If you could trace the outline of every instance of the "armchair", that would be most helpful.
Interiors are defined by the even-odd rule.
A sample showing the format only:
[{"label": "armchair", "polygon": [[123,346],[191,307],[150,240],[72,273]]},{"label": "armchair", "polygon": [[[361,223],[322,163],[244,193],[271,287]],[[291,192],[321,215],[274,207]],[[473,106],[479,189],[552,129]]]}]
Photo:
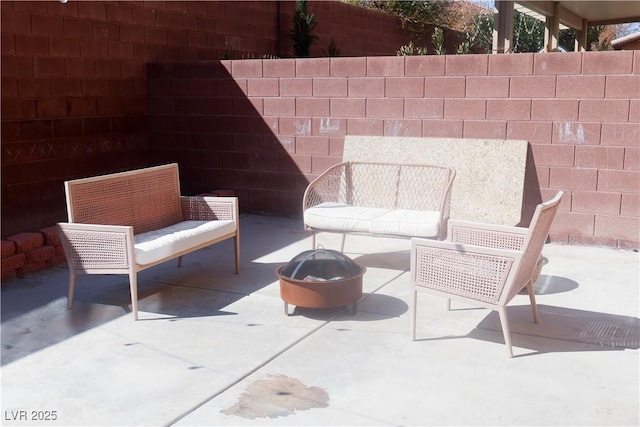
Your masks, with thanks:
[{"label": "armchair", "polygon": [[411,288],[410,320],[411,338],[415,341],[417,302],[418,291],[443,297],[448,300],[448,309],[452,299],[498,311],[509,356],[513,356],[506,310],[506,306],[523,288],[527,288],[535,322],[539,323],[533,285],[539,274],[541,253],[563,193],[559,191],[552,199],[537,206],[529,228],[494,225],[450,220],[448,226],[448,237],[446,241],[439,241],[416,238],[412,239],[411,258]]}]

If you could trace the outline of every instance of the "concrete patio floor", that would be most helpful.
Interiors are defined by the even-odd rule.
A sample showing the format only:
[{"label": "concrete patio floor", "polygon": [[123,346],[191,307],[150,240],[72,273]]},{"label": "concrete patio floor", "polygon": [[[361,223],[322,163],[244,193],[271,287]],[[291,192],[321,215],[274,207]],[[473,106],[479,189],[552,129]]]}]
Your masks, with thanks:
[{"label": "concrete patio floor", "polygon": [[[66,310],[68,272],[65,266],[15,280],[2,285],[2,425],[129,426],[274,425],[640,425],[640,388],[639,253],[631,251],[547,244],[543,252],[547,262],[535,287],[542,322],[533,324],[527,295],[518,295],[508,308],[515,358],[508,359],[497,313],[454,302],[448,313],[444,299],[420,294],[416,342],[409,340],[409,241],[348,235],[344,252],[367,269],[364,279],[364,295],[354,316],[339,309],[315,310],[297,308],[293,316],[285,316],[274,269],[312,246],[300,220],[250,215],[241,216],[241,273],[233,273],[232,243],[228,241],[186,256],[180,269],[172,261],[140,273],[140,321],[132,321],[126,276],[79,276],[74,309]],[[338,250],[338,235],[320,234],[317,243]]]}]

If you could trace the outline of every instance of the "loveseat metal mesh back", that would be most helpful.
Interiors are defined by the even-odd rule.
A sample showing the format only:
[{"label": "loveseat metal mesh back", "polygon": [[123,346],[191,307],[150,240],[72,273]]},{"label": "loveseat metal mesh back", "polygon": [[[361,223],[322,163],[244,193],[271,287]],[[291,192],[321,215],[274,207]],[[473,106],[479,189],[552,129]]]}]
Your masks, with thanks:
[{"label": "loveseat metal mesh back", "polygon": [[325,202],[337,202],[342,201],[344,204],[347,197],[346,192],[346,173],[347,163],[342,163],[333,166],[323,173],[322,177],[314,181],[314,186],[307,189],[307,195],[303,209],[318,205]]},{"label": "loveseat metal mesh back", "polygon": [[413,165],[385,163],[345,162],[330,168],[321,182],[316,182],[313,188],[313,192],[309,195],[305,208],[325,202],[334,202],[360,206],[391,209],[406,209],[435,211],[440,210],[442,205],[448,208],[450,200],[450,192],[445,194],[446,190],[450,188],[450,182],[453,178],[453,170],[444,166],[434,165]]},{"label": "loveseat metal mesh back", "polygon": [[178,171],[177,163],[161,166],[65,182],[69,222],[78,223],[133,226],[135,235],[174,224],[182,220]]}]

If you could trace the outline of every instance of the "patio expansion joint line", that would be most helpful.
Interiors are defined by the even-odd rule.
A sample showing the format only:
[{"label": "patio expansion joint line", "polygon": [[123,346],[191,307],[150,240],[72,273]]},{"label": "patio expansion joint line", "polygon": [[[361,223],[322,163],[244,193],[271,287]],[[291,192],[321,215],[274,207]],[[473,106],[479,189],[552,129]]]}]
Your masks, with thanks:
[{"label": "patio expansion joint line", "polygon": [[241,382],[282,355],[319,330],[323,328],[341,314],[337,314],[311,330],[267,359],[233,381],[215,393],[194,406],[182,414],[178,416],[165,425],[170,426],[174,425],[189,415]]},{"label": "patio expansion joint line", "polygon": [[[165,424],[165,426],[172,426],[179,422],[214,399],[230,389],[269,364],[282,355],[296,346],[304,340],[331,323],[334,320],[343,313],[337,313],[330,318],[308,332],[267,359],[233,381],[215,393]],[[397,275],[385,282],[361,300],[360,302],[366,300],[371,295],[375,293],[408,271],[402,271]]]}]

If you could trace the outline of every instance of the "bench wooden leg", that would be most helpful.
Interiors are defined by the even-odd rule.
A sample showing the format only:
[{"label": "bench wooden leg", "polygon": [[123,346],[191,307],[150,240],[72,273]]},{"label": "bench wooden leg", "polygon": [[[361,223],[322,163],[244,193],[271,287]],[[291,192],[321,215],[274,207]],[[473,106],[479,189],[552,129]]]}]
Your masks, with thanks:
[{"label": "bench wooden leg", "polygon": [[535,323],[539,323],[539,317],[537,307],[534,290],[533,283],[534,282],[530,281],[527,286],[527,290],[529,295],[530,301],[532,308],[534,321]]},{"label": "bench wooden leg", "polygon": [[68,301],[68,309],[71,309],[73,305],[74,293],[77,274],[72,271],[70,271],[69,280]]},{"label": "bench wooden leg", "polygon": [[132,311],[134,318],[134,320],[138,320],[138,299],[137,278],[137,274],[134,272],[129,274],[130,285],[130,289],[132,304]]}]

